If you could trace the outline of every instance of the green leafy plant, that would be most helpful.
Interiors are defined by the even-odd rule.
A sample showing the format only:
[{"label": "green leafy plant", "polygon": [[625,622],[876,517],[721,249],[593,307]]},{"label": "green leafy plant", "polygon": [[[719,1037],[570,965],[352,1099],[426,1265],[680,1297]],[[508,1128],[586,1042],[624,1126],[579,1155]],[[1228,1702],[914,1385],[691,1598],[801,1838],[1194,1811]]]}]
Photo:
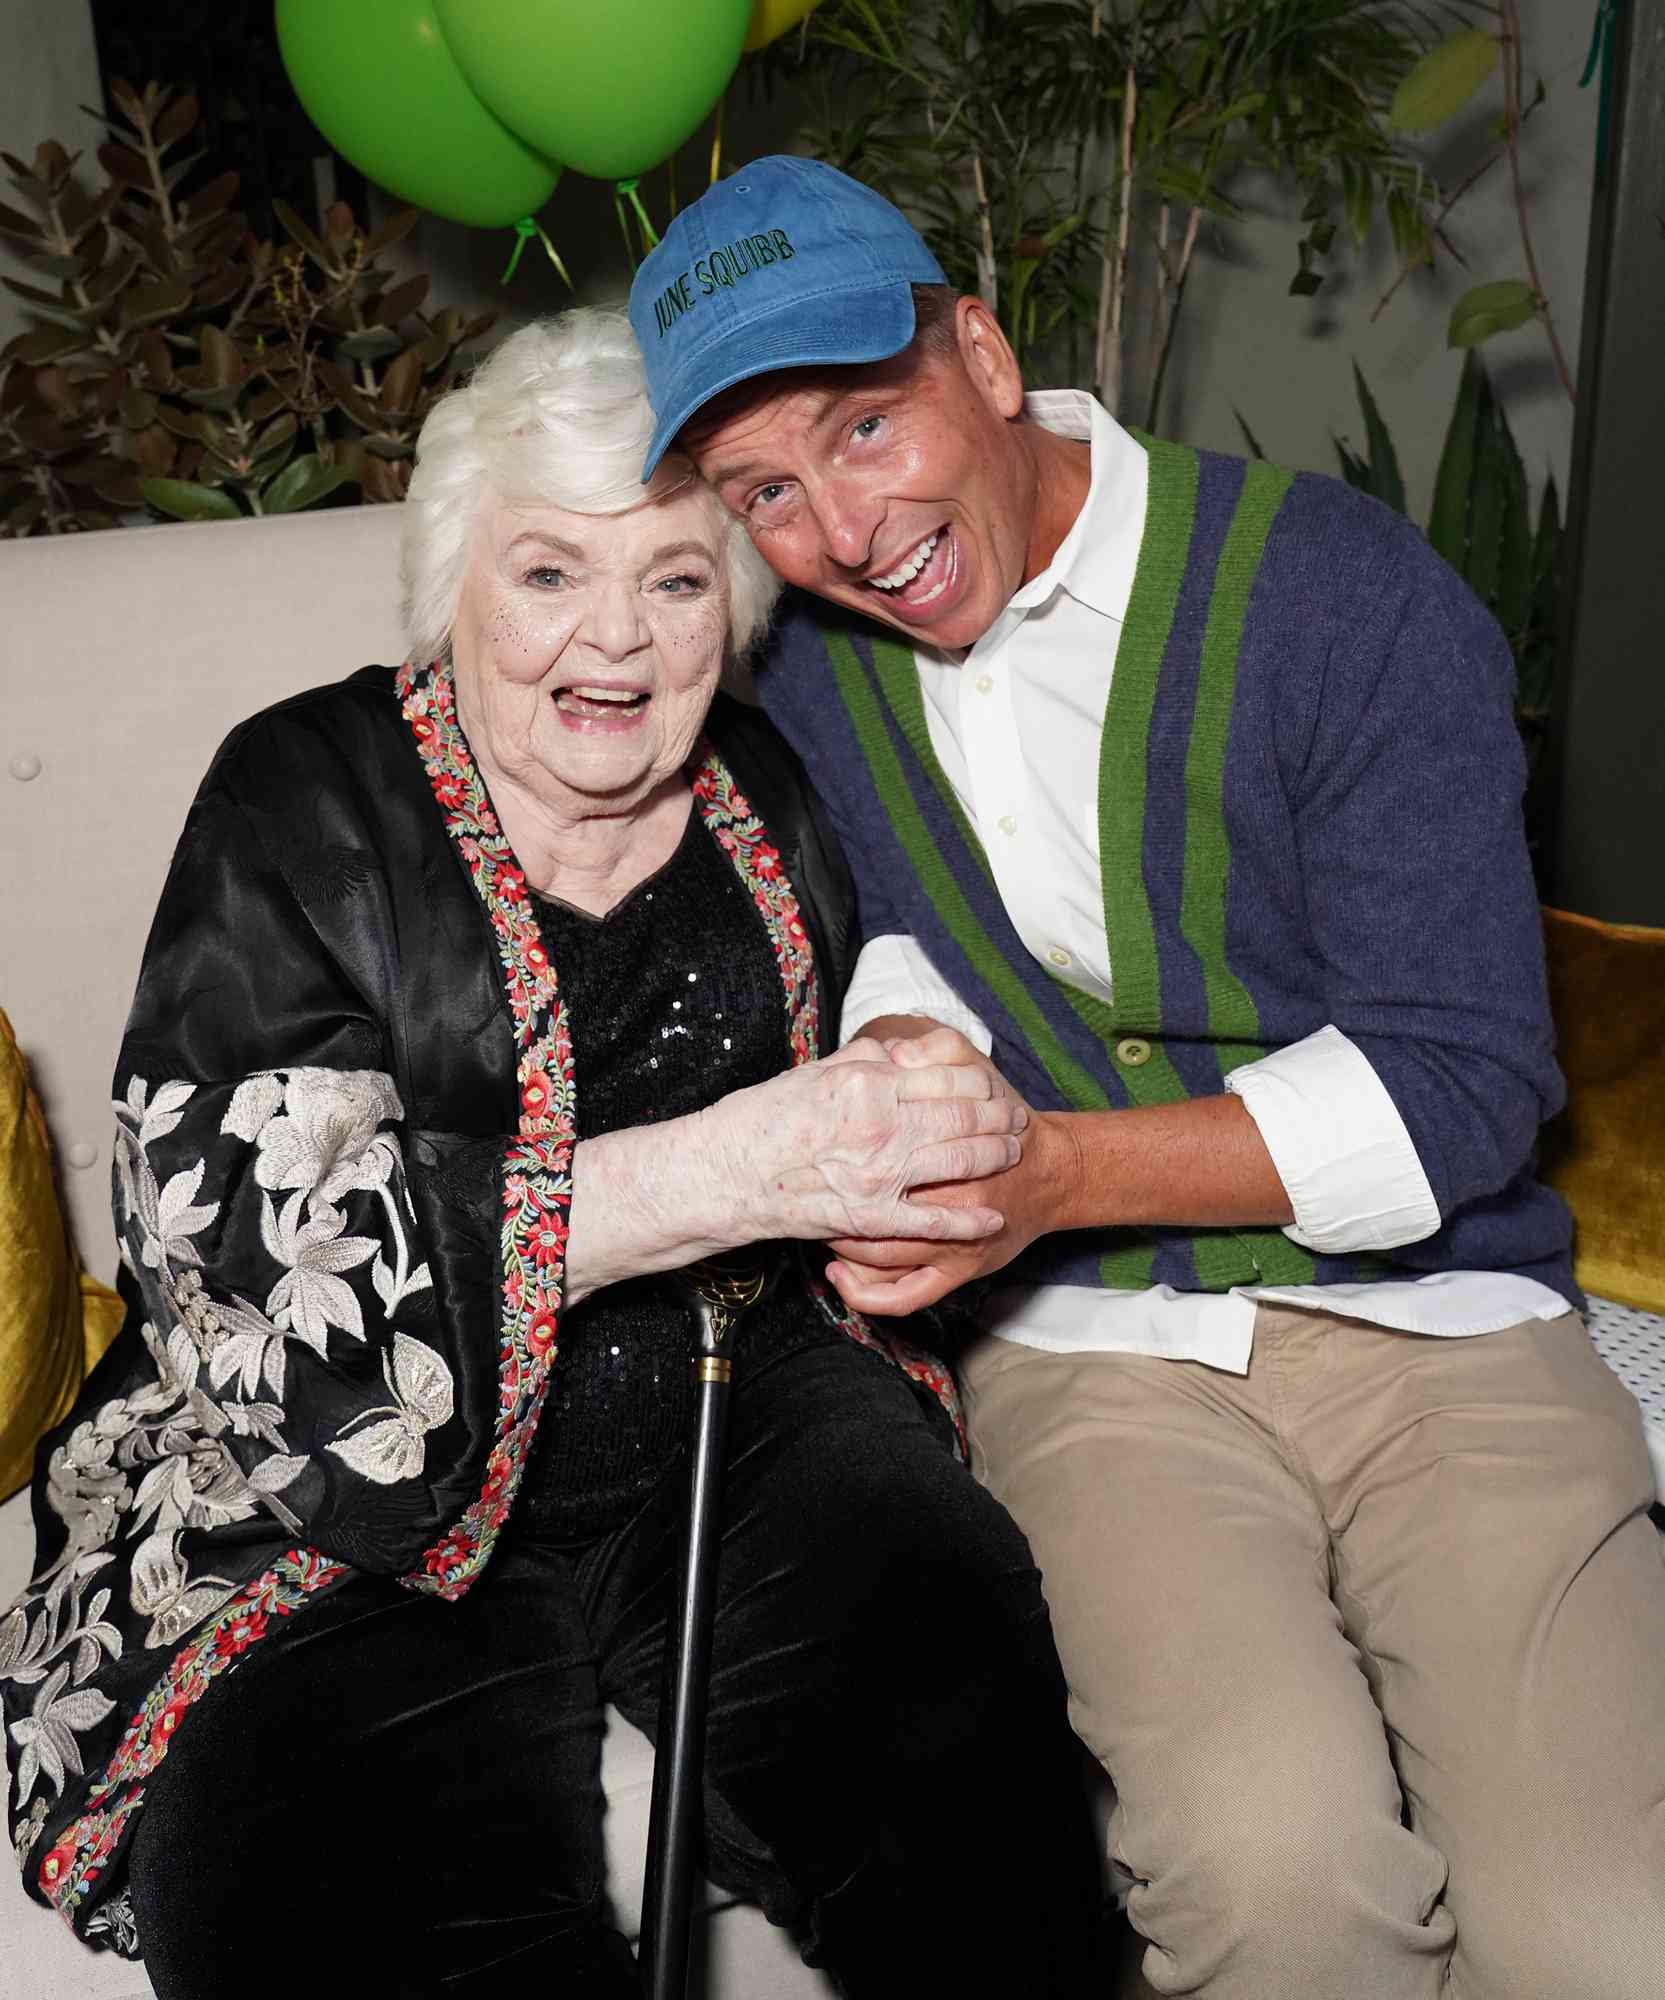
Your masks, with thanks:
[{"label": "green leafy plant", "polygon": [[806,135],[814,151],[886,191],[919,222],[958,288],[978,292],[999,316],[1020,357],[1038,376],[1093,384],[1113,411],[1140,399],[1146,422],[1156,422],[1180,309],[1202,231],[1238,222],[1246,176],[1271,175],[1299,216],[1291,291],[1304,296],[1320,288],[1324,260],[1384,216],[1400,256],[1426,257],[1438,189],[1388,117],[1397,89],[1456,10],[1390,0],[823,0],[803,31],[766,57],[808,84],[818,111]]},{"label": "green leafy plant", "polygon": [[355,488],[370,501],[402,498],[420,422],[462,366],[462,349],[492,324],[448,309],[425,317],[426,276],[395,278],[377,261],[418,219],[408,210],[367,235],[339,204],[316,232],[279,204],[287,245],[256,241],[233,206],[238,176],[227,171],[202,181],[200,153],[180,151],[198,122],[196,101],[151,83],[142,93],[114,81],[109,136],[96,152],[104,183],[90,186],[77,156],[48,139],[29,161],[0,155],[28,210],[0,205],[0,236],[31,278],[2,280],[27,306],[30,326],[0,350],[0,535],[78,531],[161,515],[192,520],[295,511]]}]

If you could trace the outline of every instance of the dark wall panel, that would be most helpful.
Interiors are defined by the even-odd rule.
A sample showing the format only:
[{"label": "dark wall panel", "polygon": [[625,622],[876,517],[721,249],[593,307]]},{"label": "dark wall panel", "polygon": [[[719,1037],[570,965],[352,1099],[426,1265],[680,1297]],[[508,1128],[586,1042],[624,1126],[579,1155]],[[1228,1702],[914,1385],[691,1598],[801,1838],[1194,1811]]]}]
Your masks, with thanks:
[{"label": "dark wall panel", "polygon": [[1550,892],[1560,905],[1609,921],[1665,926],[1665,10],[1654,0],[1621,0],[1607,140],[1595,190],[1570,500],[1570,603],[1555,735],[1559,759],[1558,814]]}]

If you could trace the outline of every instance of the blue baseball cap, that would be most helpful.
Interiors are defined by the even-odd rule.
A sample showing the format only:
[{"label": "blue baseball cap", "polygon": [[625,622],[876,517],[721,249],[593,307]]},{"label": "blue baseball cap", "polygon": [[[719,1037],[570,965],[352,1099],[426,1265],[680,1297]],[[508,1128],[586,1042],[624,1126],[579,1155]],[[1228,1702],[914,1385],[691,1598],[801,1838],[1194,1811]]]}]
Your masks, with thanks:
[{"label": "blue baseball cap", "polygon": [[641,475],[645,484],[681,428],[706,402],[740,381],[784,368],[879,361],[900,352],[914,336],[913,284],[946,284],[944,272],[918,233],[889,201],[852,178],[819,161],[779,155],[759,159],[721,180],[677,216],[635,275],[628,314],[646,365],[647,388],[656,423]]}]

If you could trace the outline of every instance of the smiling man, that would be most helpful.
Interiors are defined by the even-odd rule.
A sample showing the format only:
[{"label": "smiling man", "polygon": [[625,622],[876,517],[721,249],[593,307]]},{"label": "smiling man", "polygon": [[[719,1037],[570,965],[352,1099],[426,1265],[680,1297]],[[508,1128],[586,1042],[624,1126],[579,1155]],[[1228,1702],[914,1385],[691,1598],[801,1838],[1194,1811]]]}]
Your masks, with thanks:
[{"label": "smiling man", "polygon": [[962,1367],[977,1469],[1026,1529],[1043,1570],[1078,1730],[1117,1783],[1114,1841],[1153,1989],[1225,2000],[1401,2000],[1651,1996],[1665,1960],[1665,1597],[1639,1416],[1584,1334],[1563,1206],[1531,1173],[1538,1124],[1560,1104],[1521,802],[1509,653],[1492,620],[1411,526],[1333,482],[1132,437],[1086,394],[1026,394],[1008,342],[981,301],[953,294],[923,241],[881,197],[816,162],[779,158],[746,166],[683,213],[641,270],[631,304],[659,424],[646,468],[676,438],[800,597],[789,601],[758,686],[831,808],[858,883],[864,942],[842,1018],[907,1064],[973,1043],[1034,1110],[1020,1165],[963,1198],[994,1201],[1006,1228],[976,1246],[835,1244],[834,1281],[861,1311],[909,1311],[970,1280],[983,1333]]}]

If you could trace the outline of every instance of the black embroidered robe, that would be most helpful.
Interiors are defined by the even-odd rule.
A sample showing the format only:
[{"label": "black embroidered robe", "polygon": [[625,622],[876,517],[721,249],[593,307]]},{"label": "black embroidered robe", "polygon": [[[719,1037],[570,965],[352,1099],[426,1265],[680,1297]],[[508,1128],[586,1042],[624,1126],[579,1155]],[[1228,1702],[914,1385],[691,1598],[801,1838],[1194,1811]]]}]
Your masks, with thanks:
[{"label": "black embroidered robe", "polygon": [[[42,1443],[33,1490],[40,1567],[24,1598],[0,1621],[0,1694],[14,1775],[11,1826],[25,1885],[93,1943],[139,1952],[123,1885],[125,1845],[151,1773],[215,1681],[356,1568],[453,1598],[477,1580],[512,1504],[557,1354],[577,1081],[557,984],[518,869],[459,726],[448,666],[428,668],[368,669],[254,717],[223,746],[192,807],[155,919],[117,1069],[115,1204],[127,1322],[69,1418]],[[762,718],[719,696],[689,773],[696,805],[748,888],[782,973],[781,1066],[825,1052],[853,947],[849,882],[793,758]],[[825,1292],[822,1305],[839,1324],[951,1400],[941,1364],[895,1337],[881,1338]]]}]

